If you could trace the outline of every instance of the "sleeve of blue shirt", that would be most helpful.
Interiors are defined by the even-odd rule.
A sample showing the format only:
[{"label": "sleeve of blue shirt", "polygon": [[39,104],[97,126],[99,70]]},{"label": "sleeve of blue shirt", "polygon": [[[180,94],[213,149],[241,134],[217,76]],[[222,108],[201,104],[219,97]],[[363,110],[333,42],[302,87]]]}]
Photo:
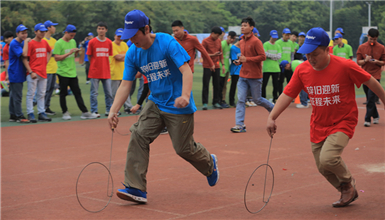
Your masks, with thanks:
[{"label": "sleeve of blue shirt", "polygon": [[11,51],[12,49],[13,54],[17,56],[17,57],[21,57],[21,56],[23,52],[24,41],[20,44],[16,43],[18,42],[13,42],[13,43],[10,48]]},{"label": "sleeve of blue shirt", "polygon": [[123,80],[129,81],[133,81],[135,78],[135,76],[138,71],[133,60],[135,56],[134,53],[135,53],[135,49],[134,47],[130,47],[126,54],[124,64],[125,68],[124,69],[123,76]]},{"label": "sleeve of blue shirt", "polygon": [[190,61],[190,57],[187,53],[185,49],[172,37],[170,35],[170,41],[167,48],[167,56],[174,62],[177,67],[178,68],[180,68],[186,61],[187,63]]}]

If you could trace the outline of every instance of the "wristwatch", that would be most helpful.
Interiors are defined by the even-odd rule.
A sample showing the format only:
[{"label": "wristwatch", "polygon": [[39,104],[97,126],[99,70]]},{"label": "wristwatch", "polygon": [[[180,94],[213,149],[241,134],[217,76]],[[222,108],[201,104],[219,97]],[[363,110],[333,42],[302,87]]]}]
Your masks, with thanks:
[{"label": "wristwatch", "polygon": [[33,72],[34,71],[30,71],[29,74],[32,74]]}]

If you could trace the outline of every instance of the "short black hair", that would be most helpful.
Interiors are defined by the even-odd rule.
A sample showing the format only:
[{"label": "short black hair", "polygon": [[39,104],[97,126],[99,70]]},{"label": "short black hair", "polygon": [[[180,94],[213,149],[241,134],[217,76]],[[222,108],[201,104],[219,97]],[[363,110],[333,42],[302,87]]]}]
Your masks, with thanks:
[{"label": "short black hair", "polygon": [[104,22],[99,22],[97,25],[97,27],[105,27],[108,31],[108,27],[106,23]]},{"label": "short black hair", "polygon": [[5,40],[6,39],[11,37],[15,37],[14,36],[13,32],[9,31],[5,31],[7,32],[4,32],[3,36]]},{"label": "short black hair", "polygon": [[299,34],[297,31],[293,31],[292,30],[291,35],[295,35],[297,38]]},{"label": "short black hair", "polygon": [[255,21],[249,16],[247,17],[242,19],[241,24],[243,23],[247,23],[251,26],[255,27]]},{"label": "short black hair", "polygon": [[229,36],[232,38],[236,37],[236,33],[233,31],[229,31],[228,33],[228,37]]},{"label": "short black hair", "polygon": [[379,35],[379,31],[377,29],[371,28],[368,32],[368,36],[373,37],[378,37]]},{"label": "short black hair", "polygon": [[171,26],[172,27],[177,27],[175,26],[184,27],[183,24],[180,20],[177,20],[173,22]]},{"label": "short black hair", "polygon": [[222,34],[222,30],[219,28],[221,27],[215,26],[211,29],[211,33],[213,33],[221,35]]},{"label": "short black hair", "polygon": [[[152,31],[151,22],[150,18],[149,20],[149,23],[148,24],[150,33]],[[140,30],[145,36],[145,26],[138,29],[139,30]]]}]

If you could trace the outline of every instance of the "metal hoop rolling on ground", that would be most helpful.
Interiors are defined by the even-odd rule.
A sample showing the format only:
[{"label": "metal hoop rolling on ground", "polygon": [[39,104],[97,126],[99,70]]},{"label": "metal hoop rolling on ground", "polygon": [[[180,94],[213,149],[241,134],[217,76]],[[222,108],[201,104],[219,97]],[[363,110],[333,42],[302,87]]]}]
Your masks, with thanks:
[{"label": "metal hoop rolling on ground", "polygon": [[[103,164],[99,162],[92,162],[88,164],[81,170],[81,171],[77,179],[76,186],[76,196],[79,203],[82,208],[87,211],[92,213],[96,213],[101,211],[105,209],[109,204],[112,198],[113,192],[113,179],[110,170]],[[88,166],[92,165],[93,164],[98,164],[102,166],[107,170],[109,175],[108,178],[108,182],[111,177],[111,193],[112,194],[108,195],[108,190],[109,186],[107,186],[107,196],[109,197],[109,201],[107,203],[102,209],[94,211],[92,210],[90,210],[84,207],[79,198],[78,191],[78,184],[80,177],[83,172]]]}]

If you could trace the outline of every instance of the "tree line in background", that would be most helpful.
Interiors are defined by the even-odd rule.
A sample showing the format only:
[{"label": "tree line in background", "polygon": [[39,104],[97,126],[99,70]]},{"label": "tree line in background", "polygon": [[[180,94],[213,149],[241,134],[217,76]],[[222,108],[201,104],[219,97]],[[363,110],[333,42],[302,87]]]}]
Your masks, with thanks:
[{"label": "tree line in background", "polygon": [[[21,22],[30,29],[29,37],[34,35],[32,31],[35,24],[50,20],[58,24],[56,33],[53,37],[58,38],[62,37],[66,24],[74,24],[77,28],[77,34],[75,39],[78,43],[85,38],[88,32],[96,33],[96,24],[100,21],[106,22],[110,28],[106,36],[113,40],[115,29],[124,27],[124,17],[126,13],[134,9],[142,10],[150,18],[154,32],[172,33],[171,24],[174,20],[181,20],[187,30],[191,33],[210,33],[212,26],[222,26],[227,30],[228,26],[239,26],[242,18],[250,16],[256,21],[256,26],[261,35],[260,39],[264,42],[269,39],[269,32],[274,29],[280,33],[284,28],[289,27],[292,31],[307,32],[310,28],[319,26],[329,31],[329,1],[319,1],[235,1],[152,1],[148,2],[144,1],[38,1],[9,1],[1,3],[1,32],[8,30],[14,31]],[[345,37],[356,52],[359,45],[359,38],[362,33],[362,26],[368,26],[368,6],[365,1],[333,1],[333,32],[338,27],[342,27],[345,32]],[[385,42],[385,1],[379,0],[372,1],[371,26],[377,26],[380,32],[379,42]]]}]

